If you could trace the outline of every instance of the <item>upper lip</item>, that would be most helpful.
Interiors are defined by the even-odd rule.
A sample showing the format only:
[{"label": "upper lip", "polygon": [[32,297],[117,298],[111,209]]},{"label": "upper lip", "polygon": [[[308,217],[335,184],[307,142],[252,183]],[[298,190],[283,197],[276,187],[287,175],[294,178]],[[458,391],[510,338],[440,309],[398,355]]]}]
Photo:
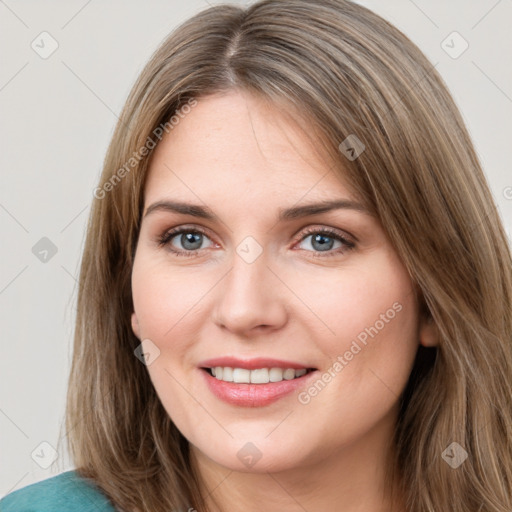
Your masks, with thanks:
[{"label": "upper lip", "polygon": [[263,357],[247,359],[241,359],[233,357],[218,357],[202,361],[198,366],[202,368],[228,367],[237,368],[248,369],[250,370],[263,368],[302,369],[314,369],[310,366],[295,362]]}]

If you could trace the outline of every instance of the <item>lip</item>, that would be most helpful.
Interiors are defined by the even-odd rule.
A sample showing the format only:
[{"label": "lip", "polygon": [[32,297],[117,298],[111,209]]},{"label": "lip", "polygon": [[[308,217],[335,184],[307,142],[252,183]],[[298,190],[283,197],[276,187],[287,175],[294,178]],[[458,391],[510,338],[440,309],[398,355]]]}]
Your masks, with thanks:
[{"label": "lip", "polygon": [[280,368],[285,369],[289,368],[296,369],[311,369],[313,368],[296,362],[266,358],[254,358],[245,360],[233,357],[220,357],[206,360],[197,365],[201,368],[226,367],[239,368],[252,370],[262,368]]},{"label": "lip", "polygon": [[[240,407],[263,407],[269,405],[301,388],[305,387],[310,379],[317,372],[311,368],[294,362],[264,358],[245,360],[229,357],[209,359],[201,363],[199,370],[212,394],[228,404]],[[212,376],[205,368],[211,368],[217,366],[250,369],[267,368],[279,368],[308,369],[313,370],[298,378],[273,383],[259,384],[236,383],[219,380]]]}]

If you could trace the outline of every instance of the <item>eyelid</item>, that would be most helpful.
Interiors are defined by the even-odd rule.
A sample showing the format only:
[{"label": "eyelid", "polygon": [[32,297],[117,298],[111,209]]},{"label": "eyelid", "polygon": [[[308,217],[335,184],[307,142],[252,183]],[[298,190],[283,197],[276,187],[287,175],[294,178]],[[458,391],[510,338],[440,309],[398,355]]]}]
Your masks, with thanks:
[{"label": "eyelid", "polygon": [[346,242],[354,245],[358,241],[356,237],[345,231],[335,228],[319,225],[315,225],[302,228],[294,238],[294,243],[304,240],[307,236],[312,234],[323,233],[337,237]]},{"label": "eyelid", "polygon": [[[176,236],[185,232],[187,233],[192,232],[200,233],[212,241],[213,244],[218,245],[213,238],[209,233],[207,229],[196,225],[190,225],[184,224],[168,229],[164,230],[162,234],[157,235],[156,239],[159,245],[165,245],[169,243]],[[185,251],[192,253],[195,251]],[[196,250],[201,252],[201,249]]]}]

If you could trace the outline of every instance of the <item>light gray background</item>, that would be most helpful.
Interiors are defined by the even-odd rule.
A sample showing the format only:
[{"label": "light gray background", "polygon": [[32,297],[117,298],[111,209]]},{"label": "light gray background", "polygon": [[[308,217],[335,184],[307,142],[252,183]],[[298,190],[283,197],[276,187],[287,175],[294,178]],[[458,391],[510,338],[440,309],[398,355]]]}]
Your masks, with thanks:
[{"label": "light gray background", "polygon": [[[216,1],[197,0],[101,1],[96,0],[42,1],[0,0],[0,42],[2,49],[0,73],[1,147],[0,221],[2,242],[0,285],[1,333],[0,386],[0,496],[73,467],[65,453],[59,453],[56,462],[46,469],[39,467],[52,461],[52,450],[46,443],[56,448],[63,414],[72,343],[77,273],[92,196],[116,120],[133,82],[154,49],[177,24]],[[468,124],[510,238],[512,230],[512,98],[511,37],[512,0],[395,0],[391,1],[365,0],[360,2],[385,17],[408,35],[424,51],[446,81]],[[455,30],[469,43],[469,48],[456,59],[449,56],[440,44]],[[42,237],[48,237],[59,251],[44,263],[31,250]],[[45,60],[31,48],[32,41],[48,50],[50,40],[40,41],[45,30],[58,42],[58,49]],[[445,44],[460,50],[461,41],[450,37]]]}]

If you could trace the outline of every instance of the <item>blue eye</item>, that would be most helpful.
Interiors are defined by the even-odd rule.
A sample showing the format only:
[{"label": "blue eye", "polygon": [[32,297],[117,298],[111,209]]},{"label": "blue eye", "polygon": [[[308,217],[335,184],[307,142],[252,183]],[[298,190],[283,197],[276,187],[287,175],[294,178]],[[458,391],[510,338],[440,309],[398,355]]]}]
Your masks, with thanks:
[{"label": "blue eye", "polygon": [[303,242],[309,238],[311,238],[310,245],[312,247],[316,250],[321,251],[327,251],[332,249],[337,241],[341,246],[341,242],[333,237],[324,235],[326,234],[316,233],[318,234],[310,235],[306,236],[302,241]]},{"label": "blue eye", "polygon": [[188,250],[196,250],[200,248],[202,244],[203,240],[203,235],[199,233],[195,233],[189,232],[191,233],[182,233],[178,239],[182,246],[184,248]]},{"label": "blue eye", "polygon": [[302,249],[314,253],[314,257],[330,256],[346,252],[351,249],[355,248],[355,244],[336,231],[325,228],[322,229],[314,228],[306,232],[306,235],[301,238],[300,242],[301,244],[310,239],[308,246],[313,250],[302,247]]},{"label": "blue eye", "polygon": [[[158,239],[159,246],[168,246],[171,251],[177,255],[182,256],[194,256],[196,252],[205,247],[201,247],[205,239],[209,240],[209,238],[202,232],[196,229],[179,228],[168,232]],[[181,246],[176,247],[174,240]]]},{"label": "blue eye", "polygon": [[[327,228],[311,228],[305,232],[299,240],[298,245],[304,244],[306,240],[310,239],[307,247],[298,247],[308,252],[315,257],[325,257],[338,255],[355,248],[355,244],[343,236],[337,231]],[[158,245],[161,247],[166,246],[173,253],[177,256],[183,256],[187,257],[196,256],[198,252],[204,249],[215,245],[207,235],[203,231],[198,228],[191,228],[181,227],[167,232],[158,238]],[[209,241],[209,245],[203,246],[204,241]]]}]

